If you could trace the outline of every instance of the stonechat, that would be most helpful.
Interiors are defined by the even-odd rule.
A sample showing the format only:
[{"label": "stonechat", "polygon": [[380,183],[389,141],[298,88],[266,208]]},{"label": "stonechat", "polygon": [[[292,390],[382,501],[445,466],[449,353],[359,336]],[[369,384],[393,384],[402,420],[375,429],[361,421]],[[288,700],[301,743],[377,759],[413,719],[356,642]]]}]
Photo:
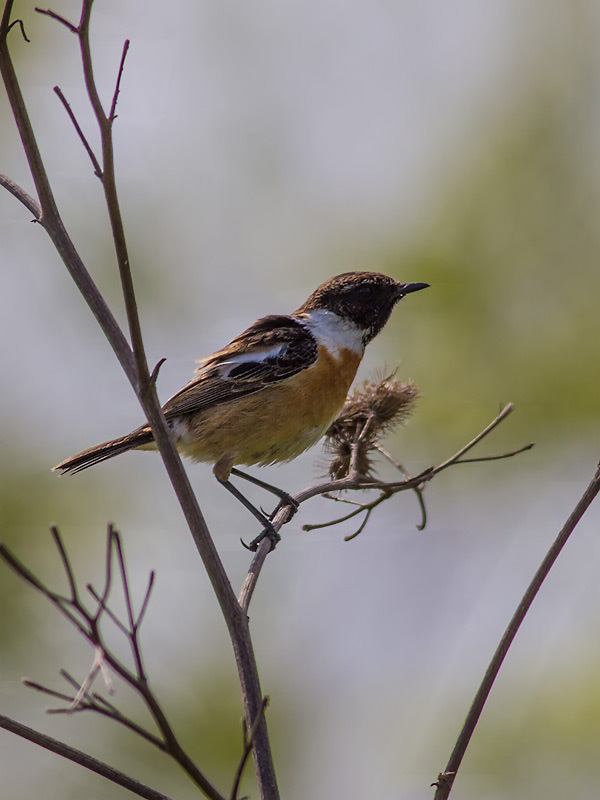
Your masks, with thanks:
[{"label": "stonechat", "polygon": [[[427,283],[402,283],[381,273],[361,271],[340,274],[321,284],[297,310],[287,315],[272,315],[261,318],[220,350],[200,360],[195,377],[165,403],[163,411],[170,426],[179,452],[195,461],[212,463],[215,476],[264,524],[266,519],[228,480],[232,474],[245,478],[287,499],[287,494],[236,469],[236,465],[267,465],[294,459],[317,442],[340,412],[367,345],[383,328],[397,302],[406,295],[427,288]],[[66,459],[53,469],[61,474],[78,472],[131,449],[156,449],[150,427],[144,424],[127,435],[98,444]]]}]

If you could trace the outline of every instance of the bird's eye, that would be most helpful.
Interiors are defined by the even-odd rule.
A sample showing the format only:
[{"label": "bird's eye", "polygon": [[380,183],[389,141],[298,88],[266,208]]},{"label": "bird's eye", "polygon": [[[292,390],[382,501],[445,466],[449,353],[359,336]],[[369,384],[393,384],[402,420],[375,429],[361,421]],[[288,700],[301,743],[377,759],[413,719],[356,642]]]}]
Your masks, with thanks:
[{"label": "bird's eye", "polygon": [[364,284],[358,287],[358,293],[361,297],[366,298],[372,296],[372,286],[368,284]]}]

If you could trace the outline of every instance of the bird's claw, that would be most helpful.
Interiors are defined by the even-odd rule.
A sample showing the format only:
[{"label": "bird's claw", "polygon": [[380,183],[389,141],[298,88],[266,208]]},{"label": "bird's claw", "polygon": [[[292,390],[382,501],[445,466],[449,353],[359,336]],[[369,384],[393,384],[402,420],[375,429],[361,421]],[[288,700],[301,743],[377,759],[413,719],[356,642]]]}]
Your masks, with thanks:
[{"label": "bird's claw", "polygon": [[280,500],[276,507],[270,516],[271,521],[275,516],[283,507],[289,509],[289,515],[287,521],[291,520],[291,519],[299,509],[299,502],[288,493],[281,493]]},{"label": "bird's claw", "polygon": [[266,538],[270,539],[271,545],[270,550],[274,550],[277,544],[281,539],[281,537],[270,522],[269,525],[265,525],[263,531],[247,545],[241,538],[240,540],[243,546],[248,550],[252,552],[256,552],[260,543]]}]

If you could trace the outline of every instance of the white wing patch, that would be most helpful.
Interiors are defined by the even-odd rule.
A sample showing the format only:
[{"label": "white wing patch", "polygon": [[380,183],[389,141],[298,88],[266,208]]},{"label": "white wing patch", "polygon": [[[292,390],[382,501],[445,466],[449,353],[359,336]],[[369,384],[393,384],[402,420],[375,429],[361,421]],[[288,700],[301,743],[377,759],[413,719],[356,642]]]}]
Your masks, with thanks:
[{"label": "white wing patch", "polygon": [[244,363],[255,362],[259,364],[265,360],[271,358],[275,358],[280,355],[288,343],[275,346],[268,349],[254,349],[248,352],[235,355],[222,362],[218,366],[218,370],[221,377],[226,378],[234,368]]}]

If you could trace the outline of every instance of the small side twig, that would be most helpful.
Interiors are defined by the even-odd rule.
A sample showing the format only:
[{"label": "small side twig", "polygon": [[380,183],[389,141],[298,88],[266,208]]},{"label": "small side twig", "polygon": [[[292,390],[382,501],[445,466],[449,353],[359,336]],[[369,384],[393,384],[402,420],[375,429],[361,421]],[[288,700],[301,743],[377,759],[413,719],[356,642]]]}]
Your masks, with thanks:
[{"label": "small side twig", "polygon": [[130,40],[125,40],[122,51],[121,59],[120,61],[115,88],[108,117],[109,121],[114,121],[116,118],[116,108],[120,91],[120,88],[123,75],[126,57],[130,46]]},{"label": "small side twig", "polygon": [[[21,681],[24,686],[45,695],[67,702],[67,707],[50,708],[46,709],[46,713],[54,715],[76,713],[89,710],[100,714],[117,722],[143,738],[163,752],[166,750],[165,742],[125,715],[110,702],[97,693],[86,693],[76,706],[74,705],[75,695],[63,693],[45,686],[29,679],[25,678]],[[65,670],[60,669],[60,674],[75,690],[76,694],[79,690],[80,684]]]},{"label": "small side twig", "polygon": [[65,26],[71,33],[78,34],[79,30],[77,26],[71,22],[61,15],[49,9],[43,9],[36,6],[35,11],[41,15],[47,16]]},{"label": "small side twig", "polygon": [[245,718],[242,722],[243,738],[243,751],[236,771],[230,796],[230,800],[241,800],[238,797],[239,788],[244,770],[252,750],[253,745],[256,732],[267,707],[269,703],[269,697],[264,697],[258,713],[249,730]]},{"label": "small side twig", "polygon": [[101,181],[103,177],[102,169],[99,162],[88,141],[71,107],[59,86],[55,86],[53,90],[58,97],[71,121],[80,140],[92,163],[94,173]]},{"label": "small side twig", "polygon": [[25,42],[30,43],[31,40],[27,37],[24,25],[23,20],[19,19],[15,19],[8,27],[8,33],[13,27],[17,26],[19,27],[23,38]]},{"label": "small side twig", "polygon": [[16,198],[19,202],[27,208],[33,216],[35,222],[39,222],[42,215],[42,210],[39,204],[20,186],[7,176],[0,173],[0,185]]}]

